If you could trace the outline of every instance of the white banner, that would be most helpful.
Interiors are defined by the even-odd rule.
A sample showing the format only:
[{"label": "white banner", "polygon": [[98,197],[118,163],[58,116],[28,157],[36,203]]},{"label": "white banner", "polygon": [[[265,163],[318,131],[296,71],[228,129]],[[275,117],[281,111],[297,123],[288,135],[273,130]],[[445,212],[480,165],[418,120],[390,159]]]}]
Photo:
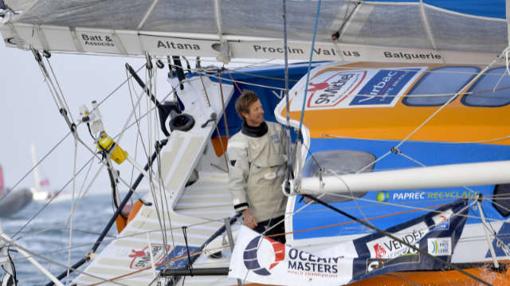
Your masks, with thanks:
[{"label": "white banner", "polygon": [[242,226],[239,233],[231,260],[229,277],[240,279],[245,282],[249,282],[278,285],[340,285],[349,283],[352,278],[353,268],[352,270],[353,258],[335,257],[319,254],[313,254],[293,248],[263,236],[246,227]]}]

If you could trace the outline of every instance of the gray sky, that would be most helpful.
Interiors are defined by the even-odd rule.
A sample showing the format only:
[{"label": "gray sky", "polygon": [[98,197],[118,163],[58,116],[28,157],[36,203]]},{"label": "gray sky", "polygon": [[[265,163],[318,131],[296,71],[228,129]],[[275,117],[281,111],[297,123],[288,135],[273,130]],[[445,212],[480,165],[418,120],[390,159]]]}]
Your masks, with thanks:
[{"label": "gray sky", "polygon": [[[13,186],[32,166],[30,148],[31,144],[35,144],[39,158],[43,156],[67,133],[68,129],[53,100],[46,84],[31,52],[6,47],[0,43],[0,61],[2,65],[0,72],[0,130],[1,134],[0,163],[4,169],[6,186]],[[94,99],[99,100],[103,98],[126,78],[124,65],[127,60],[136,68],[143,64],[142,59],[129,59],[117,57],[54,54],[50,59],[74,118],[78,117],[80,104],[89,104]],[[71,136],[42,164],[42,172],[49,178],[52,190],[59,188],[72,176],[74,144]],[[101,109],[107,130],[114,134],[120,131],[127,116],[131,110],[131,103],[128,89],[124,88],[113,96]],[[130,154],[134,154],[134,129],[126,138],[126,148]],[[79,130],[81,138],[93,148],[93,142],[84,125]],[[108,191],[107,178],[104,171],[94,192],[103,187]],[[80,147],[79,167],[90,158],[90,154]],[[160,84],[163,88],[162,94],[169,91],[169,85],[160,81],[164,81],[167,70],[159,73]],[[33,186],[33,177],[29,176],[19,185],[26,187]],[[99,163],[96,159],[91,170],[97,170]],[[142,166],[145,162],[141,157],[138,161]],[[130,173],[129,168],[125,172]]]}]

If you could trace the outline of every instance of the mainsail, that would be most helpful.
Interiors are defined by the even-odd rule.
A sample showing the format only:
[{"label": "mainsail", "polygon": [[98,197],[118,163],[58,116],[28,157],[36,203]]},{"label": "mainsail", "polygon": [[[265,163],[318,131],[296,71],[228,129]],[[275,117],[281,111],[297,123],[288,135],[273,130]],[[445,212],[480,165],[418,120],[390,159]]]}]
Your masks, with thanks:
[{"label": "mainsail", "polygon": [[[109,1],[83,1],[42,0],[38,1],[5,1],[13,10],[23,9],[20,14],[13,14],[0,29],[7,45],[27,49],[31,47],[42,50],[79,53],[93,53],[127,55],[142,55],[146,53],[157,56],[175,55],[194,56],[215,56],[225,62],[232,58],[282,59],[284,52],[282,42],[281,3],[277,1],[194,0],[152,1],[121,0]],[[456,1],[424,0],[396,1],[378,0],[374,1],[326,0],[322,2],[314,54],[315,60],[401,62],[446,63],[485,63],[501,52],[507,45],[507,23],[505,19],[505,4],[504,0],[476,1]],[[288,29],[288,54],[290,59],[304,60],[308,57],[317,1],[288,0],[287,5]]]},{"label": "mainsail", "polygon": [[[507,96],[499,93],[509,86],[503,66],[493,66],[494,60],[507,51],[508,33],[504,1],[442,1],[438,0],[392,1],[287,1],[288,46],[284,49],[282,38],[281,3],[273,1],[198,0],[150,1],[121,0],[103,1],[38,1],[8,1],[0,30],[7,46],[33,50],[43,72],[47,71],[38,51],[135,56],[146,55],[148,84],[138,82],[157,108],[162,106],[151,93],[154,61],[161,69],[165,65],[151,57],[184,56],[215,57],[225,63],[237,58],[280,59],[286,52],[293,60],[312,59],[361,63],[323,65],[310,72],[311,82],[302,77],[307,71],[301,66],[295,66],[289,109],[294,126],[301,114],[306,113],[302,135],[304,140],[299,158],[306,161],[297,175],[303,176],[301,191],[310,183],[315,191],[336,180],[327,199],[329,207],[346,209],[351,217],[336,217],[325,207],[308,200],[309,196],[291,196],[287,205],[286,236],[290,245],[326,248],[340,240],[350,246],[349,274],[332,283],[345,283],[392,271],[446,269],[431,260],[432,255],[442,256],[446,264],[487,263],[509,258],[508,195],[507,175],[493,181],[472,177],[477,187],[442,188],[463,184],[467,180],[451,181],[454,172],[443,177],[451,185],[432,182],[396,186],[391,181],[376,193],[368,192],[366,187],[352,188],[338,175],[348,173],[361,180],[403,175],[402,168],[423,166],[407,172],[414,178],[436,165],[508,160]],[[259,88],[264,100],[282,97],[286,90],[281,79],[282,69],[267,70],[253,76],[253,69],[227,73],[222,70],[198,70],[182,76],[183,67],[173,58],[171,74],[180,69],[179,83],[172,86],[174,99],[162,121],[165,146],[162,150],[158,176],[147,166],[139,175],[149,177],[152,190],[127,226],[101,254],[95,257],[100,238],[89,255],[67,270],[73,271],[87,261],[91,261],[74,281],[80,285],[143,285],[158,280],[173,286],[180,276],[169,278],[164,270],[175,270],[182,275],[193,275],[193,266],[225,266],[226,259],[212,261],[211,252],[226,247],[226,238],[217,238],[219,232],[230,227],[233,211],[225,197],[227,158],[221,157],[226,146],[217,147],[240,125],[239,119],[228,124],[223,114],[235,117],[232,103],[244,87]],[[196,119],[187,130],[164,129],[181,106]],[[186,281],[197,284],[232,284],[234,280],[194,278]],[[285,123],[283,100],[275,112],[276,121]],[[406,243],[425,251],[419,262]],[[423,90],[438,81],[448,90]],[[253,246],[263,240],[252,238],[246,240],[251,255]],[[417,233],[413,240],[402,242],[408,233]],[[309,29],[317,18],[319,25],[316,33]],[[403,266],[397,262],[407,259],[416,264]],[[99,148],[106,158],[111,146]],[[330,161],[346,163],[338,169]],[[479,165],[482,169],[506,165]],[[274,108],[273,102],[263,102],[265,107]],[[215,205],[206,211],[204,201]],[[413,191],[413,187],[438,189]],[[251,275],[267,273],[257,268]],[[374,228],[367,229],[366,221],[373,222]],[[487,95],[495,95],[497,100],[486,100]],[[82,123],[91,119],[86,111]],[[431,172],[427,178],[436,179],[436,173]],[[112,181],[119,178],[110,170]],[[445,108],[439,119],[433,117]],[[318,40],[310,46],[312,36]]]}]

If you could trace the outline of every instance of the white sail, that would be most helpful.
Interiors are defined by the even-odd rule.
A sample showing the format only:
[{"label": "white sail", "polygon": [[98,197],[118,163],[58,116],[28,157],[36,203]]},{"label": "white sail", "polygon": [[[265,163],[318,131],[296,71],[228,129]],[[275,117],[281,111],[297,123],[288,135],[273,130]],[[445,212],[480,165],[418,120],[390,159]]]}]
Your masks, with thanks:
[{"label": "white sail", "polygon": [[[231,1],[182,0],[176,1],[68,1],[40,0],[31,5],[26,4],[21,14],[11,17],[0,29],[7,45],[26,49],[30,47],[51,51],[132,55],[142,55],[146,52],[156,55],[216,56],[224,61],[234,58],[250,58],[279,59],[283,57],[282,32],[282,6],[280,1],[247,2]],[[314,55],[315,60],[405,62],[440,63],[485,63],[503,50],[507,46],[504,2],[494,0],[482,3],[444,3],[434,0],[401,2],[397,1],[322,1]],[[316,15],[317,1],[287,1],[289,49],[289,59],[308,59],[311,45],[313,23]]]}]

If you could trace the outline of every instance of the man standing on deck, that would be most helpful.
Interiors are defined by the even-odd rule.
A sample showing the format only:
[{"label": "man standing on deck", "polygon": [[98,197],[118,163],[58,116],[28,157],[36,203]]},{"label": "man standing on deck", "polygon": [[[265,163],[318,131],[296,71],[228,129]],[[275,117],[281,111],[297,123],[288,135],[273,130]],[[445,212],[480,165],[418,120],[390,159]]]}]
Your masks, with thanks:
[{"label": "man standing on deck", "polygon": [[284,180],[287,158],[286,154],[288,141],[284,131],[280,125],[270,122],[265,122],[263,106],[254,91],[243,91],[235,106],[237,112],[243,120],[242,130],[230,138],[227,151],[229,162],[229,188],[233,196],[233,202],[235,210],[242,213],[244,224],[256,231],[283,243],[285,243],[285,230],[283,222],[286,204],[286,197],[282,194],[281,186]]}]

